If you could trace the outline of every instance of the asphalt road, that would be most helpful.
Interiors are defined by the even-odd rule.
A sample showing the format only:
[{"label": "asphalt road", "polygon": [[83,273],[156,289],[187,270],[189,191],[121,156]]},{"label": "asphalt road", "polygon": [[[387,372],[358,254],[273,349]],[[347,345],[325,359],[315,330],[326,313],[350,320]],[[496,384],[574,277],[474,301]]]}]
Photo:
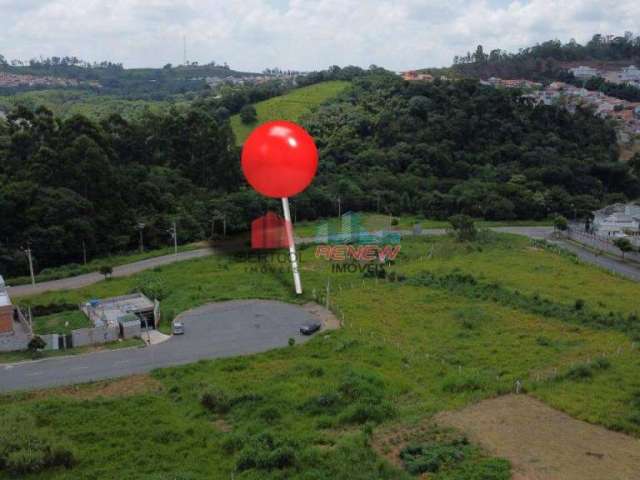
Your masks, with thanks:
[{"label": "asphalt road", "polygon": [[306,342],[310,337],[299,335],[299,327],[312,319],[311,315],[301,307],[274,301],[253,300],[249,301],[233,301],[206,305],[181,314],[180,318],[185,323],[185,334],[171,337],[166,342],[148,347],[102,351],[82,355],[52,358],[14,364],[0,365],[0,392],[41,388],[87,382],[148,372],[156,368],[185,364],[208,358],[215,358],[257,353],[288,345],[289,338],[295,338],[297,343]]},{"label": "asphalt road", "polygon": [[[98,282],[104,280],[104,276],[98,272],[94,272],[73,277],[39,283],[33,286],[31,284],[12,287],[8,287],[9,296],[14,297],[39,294],[49,291],[56,291],[81,288]],[[177,262],[211,255],[214,253],[212,249],[206,248],[201,249],[192,250],[175,254],[160,256],[116,267],[114,268],[112,277],[125,277],[142,271]]]}]

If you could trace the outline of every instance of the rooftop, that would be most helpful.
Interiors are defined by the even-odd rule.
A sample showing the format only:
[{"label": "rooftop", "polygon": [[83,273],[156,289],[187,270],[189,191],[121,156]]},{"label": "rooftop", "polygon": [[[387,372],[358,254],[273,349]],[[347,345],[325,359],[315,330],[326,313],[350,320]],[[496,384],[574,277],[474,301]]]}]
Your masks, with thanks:
[{"label": "rooftop", "polygon": [[105,324],[112,325],[117,325],[120,318],[129,314],[146,313],[154,310],[154,302],[141,293],[134,294],[115,297],[102,300],[92,300],[81,306],[81,309],[92,322],[96,326]]}]

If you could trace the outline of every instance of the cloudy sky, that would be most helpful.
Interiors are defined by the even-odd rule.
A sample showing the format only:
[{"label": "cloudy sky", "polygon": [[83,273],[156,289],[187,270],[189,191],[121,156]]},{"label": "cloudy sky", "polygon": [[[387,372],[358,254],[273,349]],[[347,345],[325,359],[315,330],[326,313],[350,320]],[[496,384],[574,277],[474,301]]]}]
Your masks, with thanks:
[{"label": "cloudy sky", "polygon": [[568,41],[571,37],[583,43],[595,33],[623,34],[627,30],[637,33],[640,29],[640,1],[631,0],[338,0],[0,0],[0,53],[9,59],[73,55],[90,61],[109,60],[124,63],[125,67],[179,64],[183,57],[183,36],[187,36],[188,60],[202,62],[227,62],[235,69],[254,71],[276,66],[301,70],[321,69],[334,64],[367,66],[375,64],[394,70],[449,65],[455,54],[462,54],[480,44],[487,50],[498,48],[513,50],[552,38]]}]

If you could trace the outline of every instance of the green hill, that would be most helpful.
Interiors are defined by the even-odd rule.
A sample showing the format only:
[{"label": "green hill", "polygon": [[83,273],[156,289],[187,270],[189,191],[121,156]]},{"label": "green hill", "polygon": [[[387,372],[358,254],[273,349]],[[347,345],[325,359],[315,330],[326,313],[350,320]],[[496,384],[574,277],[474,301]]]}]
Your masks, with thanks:
[{"label": "green hill", "polygon": [[297,121],[304,115],[328,99],[334,97],[345,89],[350,83],[345,81],[328,81],[294,90],[285,95],[269,99],[255,104],[258,120],[255,124],[246,125],[241,122],[239,115],[231,116],[231,124],[238,144],[242,144],[256,126],[271,120],[286,120]]}]

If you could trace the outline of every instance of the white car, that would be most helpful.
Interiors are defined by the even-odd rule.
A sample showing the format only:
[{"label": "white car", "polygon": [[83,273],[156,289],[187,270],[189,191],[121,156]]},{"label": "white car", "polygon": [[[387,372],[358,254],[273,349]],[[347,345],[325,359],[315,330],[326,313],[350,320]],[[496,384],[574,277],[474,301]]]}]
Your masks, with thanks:
[{"label": "white car", "polygon": [[172,329],[173,335],[180,335],[184,334],[184,326],[183,322],[179,321],[174,321],[173,324]]}]

